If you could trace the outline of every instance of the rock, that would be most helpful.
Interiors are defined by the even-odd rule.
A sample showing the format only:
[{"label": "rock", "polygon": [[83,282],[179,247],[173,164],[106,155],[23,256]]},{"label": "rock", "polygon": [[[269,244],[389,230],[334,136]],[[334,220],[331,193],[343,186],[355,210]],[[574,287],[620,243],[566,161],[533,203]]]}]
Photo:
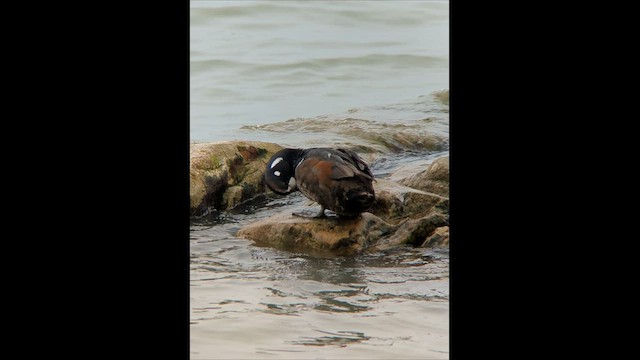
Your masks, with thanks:
[{"label": "rock", "polygon": [[411,219],[395,225],[387,222],[379,217],[367,212],[355,218],[346,218],[332,217],[321,219],[311,219],[294,216],[287,210],[271,217],[251,224],[238,231],[237,236],[246,238],[254,241],[256,245],[273,247],[289,251],[302,251],[307,252],[328,251],[334,254],[353,254],[365,250],[381,250],[404,244],[416,246],[431,246],[435,244],[425,244],[425,240],[437,229],[448,224],[446,218],[442,214],[434,213],[419,219]]},{"label": "rock", "polygon": [[[237,235],[254,241],[257,245],[274,247],[286,250],[312,252],[325,251],[334,254],[352,254],[368,250],[381,250],[405,244],[414,246],[433,247],[445,247],[449,245],[448,224],[448,205],[449,172],[448,157],[435,159],[424,171],[403,178],[396,182],[379,178],[374,184],[376,195],[376,202],[370,210],[355,218],[332,217],[319,219],[310,219],[293,216],[291,212],[298,212],[305,209],[310,212],[318,211],[317,205],[285,211],[242,228]],[[241,190],[237,189],[227,197],[232,198]]]},{"label": "rock", "polygon": [[190,211],[192,216],[203,214],[210,205],[219,210],[229,209],[265,191],[262,175],[267,162],[274,153],[282,149],[281,145],[266,142],[250,141],[233,141],[229,142],[205,143],[190,144]]},{"label": "rock", "polygon": [[449,196],[449,156],[445,156],[437,159],[432,162],[427,169],[407,178],[400,180],[399,183],[406,186],[447,197]]},{"label": "rock", "polygon": [[435,244],[426,244],[426,240],[439,228],[449,224],[445,216],[436,212],[432,213],[419,219],[412,219],[400,224],[395,232],[389,237],[384,239],[375,246],[375,248],[381,250],[400,245],[405,244],[416,246],[433,247]]},{"label": "rock", "polygon": [[393,172],[384,178],[391,181],[397,182],[401,181],[414,175],[418,172],[426,169],[430,166],[434,159],[413,159],[413,160],[405,164],[400,165],[395,168]]},{"label": "rock", "polygon": [[443,226],[435,229],[433,233],[423,242],[422,247],[449,247],[449,226]]},{"label": "rock", "polygon": [[374,187],[376,194],[376,204],[368,211],[389,222],[396,223],[407,218],[415,219],[425,216],[437,207],[444,208],[448,208],[448,197],[415,189],[390,181],[379,179],[374,183]]},{"label": "rock", "polygon": [[[294,216],[287,210],[271,217],[251,224],[238,231],[237,236],[251,239],[258,245],[274,247],[290,251],[329,251],[335,254],[349,254],[361,251],[376,243],[383,237],[393,233],[399,226],[390,224],[370,213],[364,213],[354,218],[344,218],[332,217],[320,219],[311,219]],[[300,211],[300,208],[292,211]]]}]

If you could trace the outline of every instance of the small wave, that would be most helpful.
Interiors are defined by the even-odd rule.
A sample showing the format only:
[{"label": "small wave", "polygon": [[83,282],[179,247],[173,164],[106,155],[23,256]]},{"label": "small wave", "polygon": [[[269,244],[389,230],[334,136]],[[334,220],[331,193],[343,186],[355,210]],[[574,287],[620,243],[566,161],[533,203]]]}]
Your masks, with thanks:
[{"label": "small wave", "polygon": [[288,341],[288,343],[296,345],[315,346],[332,346],[345,347],[349,345],[362,342],[371,339],[371,337],[365,335],[364,333],[355,331],[339,331],[336,333],[319,330],[315,331],[330,335],[315,337],[301,336],[300,340],[292,341]]},{"label": "small wave", "polygon": [[[281,134],[291,139],[299,137],[301,141],[300,147],[321,146],[344,146],[360,153],[377,154],[384,154],[406,152],[440,152],[448,150],[448,116],[439,111],[448,110],[446,105],[440,100],[448,91],[431,94],[428,100],[421,98],[417,101],[396,105],[347,110],[345,116],[332,116],[328,115],[311,118],[296,118],[274,123],[259,125],[242,125],[241,130],[253,132],[265,132],[273,134]],[[404,114],[404,117],[398,120],[391,118],[395,114]],[[383,112],[377,119],[366,115],[379,114]],[[354,114],[366,116],[353,117]],[[429,116],[425,117],[426,112]]]},{"label": "small wave", "polygon": [[227,69],[231,68],[240,69],[240,70],[253,67],[255,64],[241,62],[237,61],[218,59],[203,59],[197,60],[191,59],[190,64],[190,71],[203,71],[219,69]]},{"label": "small wave", "polygon": [[221,18],[248,17],[259,15],[281,14],[286,11],[296,10],[293,7],[277,5],[272,3],[248,3],[243,5],[221,6],[219,4],[204,2],[198,2],[190,1],[191,13],[191,21],[202,22]]},{"label": "small wave", "polygon": [[246,75],[261,75],[265,73],[289,73],[303,71],[309,71],[316,75],[330,69],[334,72],[337,67],[356,67],[385,65],[387,69],[400,68],[405,69],[409,67],[424,68],[429,67],[431,68],[438,65],[448,66],[448,60],[440,57],[408,54],[368,54],[368,55],[349,57],[317,58],[291,62],[285,62],[274,64],[264,64],[244,62],[221,59],[209,59],[191,60],[190,65],[192,71],[198,71],[223,70],[227,71],[231,69],[244,71]]},{"label": "small wave", "polygon": [[447,105],[449,105],[449,90],[445,89],[438,91],[432,93],[433,96],[444,104]]},{"label": "small wave", "polygon": [[368,55],[349,57],[339,57],[311,59],[287,63],[271,64],[264,65],[254,64],[255,68],[250,71],[260,72],[269,71],[282,71],[289,72],[293,70],[302,69],[321,71],[343,66],[362,66],[391,65],[396,68],[419,67],[432,67],[437,64],[448,65],[447,59],[432,56],[428,56],[408,54],[368,54]]},{"label": "small wave", "polygon": [[311,2],[289,2],[275,3],[271,2],[238,4],[228,6],[212,3],[191,1],[191,22],[199,24],[222,19],[237,19],[254,18],[277,19],[283,21],[292,16],[311,22],[318,21],[328,22],[337,26],[351,27],[358,23],[381,26],[414,26],[425,25],[433,22],[446,20],[448,4],[438,4],[437,2],[421,4],[417,7],[412,5],[412,11],[407,11],[402,4],[394,4],[359,2],[354,3],[344,2],[335,2],[328,6]]},{"label": "small wave", "polygon": [[[417,128],[410,125],[392,125],[369,121],[364,126],[360,126],[362,120],[351,123],[348,119],[338,120],[295,119],[291,121],[273,124],[243,126],[242,129],[247,130],[292,134],[292,133],[305,134],[308,143],[315,136],[308,136],[315,134],[317,139],[324,139],[325,146],[344,146],[361,152],[382,154],[389,153],[396,153],[406,151],[441,151],[446,148],[448,142],[446,138]],[[405,128],[414,129],[414,132],[404,131]]]}]

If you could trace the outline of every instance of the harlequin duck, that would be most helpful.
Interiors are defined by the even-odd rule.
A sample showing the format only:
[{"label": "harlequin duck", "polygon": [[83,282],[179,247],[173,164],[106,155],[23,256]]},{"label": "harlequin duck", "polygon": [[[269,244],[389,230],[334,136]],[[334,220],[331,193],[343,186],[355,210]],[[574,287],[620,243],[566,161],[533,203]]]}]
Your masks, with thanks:
[{"label": "harlequin duck", "polygon": [[354,152],[346,149],[318,148],[299,149],[291,148],[286,148],[274,154],[267,164],[264,177],[266,185],[273,191],[280,194],[287,194],[299,190],[308,198],[318,203],[321,207],[320,212],[313,217],[325,217],[324,210],[329,209],[342,216],[352,217],[368,210],[373,204],[375,200],[375,195],[372,183],[375,179],[367,164]]}]

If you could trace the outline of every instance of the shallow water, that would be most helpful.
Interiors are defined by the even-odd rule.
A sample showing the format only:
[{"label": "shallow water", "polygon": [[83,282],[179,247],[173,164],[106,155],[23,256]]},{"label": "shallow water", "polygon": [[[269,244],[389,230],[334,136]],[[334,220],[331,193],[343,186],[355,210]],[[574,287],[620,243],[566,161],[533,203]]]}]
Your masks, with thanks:
[{"label": "shallow water", "polygon": [[[236,139],[276,142],[284,146],[348,146],[368,161],[376,178],[395,181],[424,169],[436,158],[449,152],[448,62],[448,1],[254,2],[191,1],[191,138],[195,143]],[[234,234],[248,223],[310,203],[298,193],[284,197],[269,193],[223,213],[213,208],[207,215],[191,219],[191,349],[191,359],[257,359],[280,358],[309,359],[449,359],[449,250],[405,247],[347,257],[327,253],[295,252],[259,246]]]},{"label": "shallow water", "polygon": [[245,224],[277,211],[291,209],[306,201],[300,195],[287,197],[263,197],[224,214],[214,213],[192,221],[191,244],[191,350],[193,359],[221,358],[399,358],[443,359],[448,357],[448,251],[407,247],[349,257],[332,256],[328,253],[297,253],[253,245],[251,241],[233,237],[234,233]]}]

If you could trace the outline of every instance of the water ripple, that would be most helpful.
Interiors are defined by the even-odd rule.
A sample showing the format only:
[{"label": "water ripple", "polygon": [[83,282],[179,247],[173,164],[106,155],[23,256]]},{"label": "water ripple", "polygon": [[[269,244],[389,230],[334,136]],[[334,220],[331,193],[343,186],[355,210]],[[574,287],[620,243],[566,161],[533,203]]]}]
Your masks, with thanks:
[{"label": "water ripple", "polygon": [[315,330],[318,332],[329,335],[331,336],[307,337],[301,337],[301,340],[291,341],[289,343],[297,345],[314,346],[332,346],[345,347],[350,344],[362,342],[370,339],[370,337],[361,332],[353,331],[339,331],[336,333],[320,330]]}]

